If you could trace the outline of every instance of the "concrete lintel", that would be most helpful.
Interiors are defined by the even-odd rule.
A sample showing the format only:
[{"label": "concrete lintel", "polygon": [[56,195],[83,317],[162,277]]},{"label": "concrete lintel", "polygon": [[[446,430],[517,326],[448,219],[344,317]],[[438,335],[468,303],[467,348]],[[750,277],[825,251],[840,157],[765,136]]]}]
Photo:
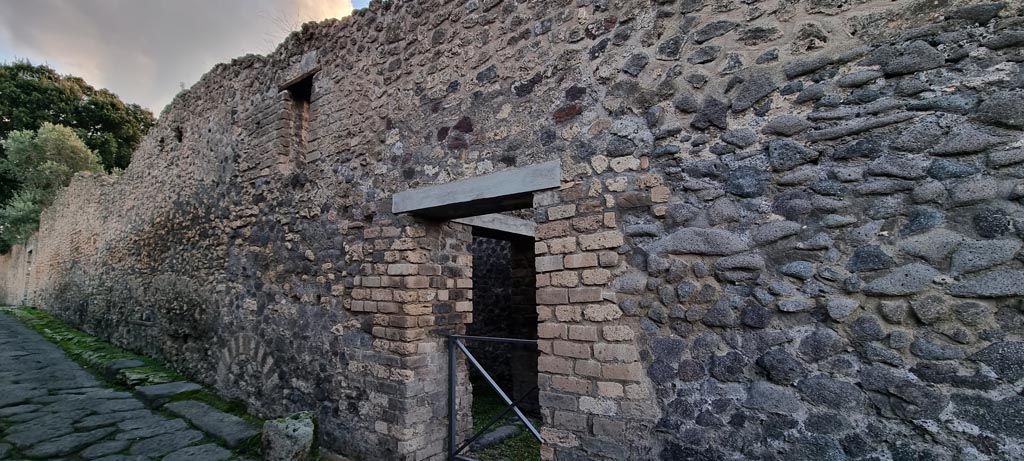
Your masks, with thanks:
[{"label": "concrete lintel", "polygon": [[502,233],[534,238],[536,226],[535,222],[498,213],[457,219],[452,220],[455,222]]},{"label": "concrete lintel", "polygon": [[532,207],[532,196],[533,192],[560,187],[561,173],[560,159],[547,162],[506,170],[443,184],[422,187],[401,192],[393,196],[392,213],[411,213],[429,218],[444,219],[454,219]]}]

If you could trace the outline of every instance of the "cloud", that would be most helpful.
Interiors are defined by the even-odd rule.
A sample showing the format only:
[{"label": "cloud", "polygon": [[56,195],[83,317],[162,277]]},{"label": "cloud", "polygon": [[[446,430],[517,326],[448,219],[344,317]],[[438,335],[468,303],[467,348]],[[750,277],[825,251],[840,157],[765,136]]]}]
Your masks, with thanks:
[{"label": "cloud", "polygon": [[126,101],[138,103],[158,113],[184,85],[189,86],[214,65],[248,53],[268,53],[292,30],[307,21],[349,15],[353,7],[352,0],[177,0],[171,2],[155,0],[33,0],[0,2],[0,59],[26,58],[36,63],[47,63],[59,71],[82,77],[94,86],[108,88]]}]

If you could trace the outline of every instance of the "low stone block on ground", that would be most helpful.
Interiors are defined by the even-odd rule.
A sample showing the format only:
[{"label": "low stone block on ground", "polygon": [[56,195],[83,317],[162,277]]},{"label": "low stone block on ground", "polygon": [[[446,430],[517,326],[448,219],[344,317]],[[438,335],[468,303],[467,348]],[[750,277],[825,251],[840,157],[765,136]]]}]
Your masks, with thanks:
[{"label": "low stone block on ground", "polygon": [[261,433],[258,428],[238,417],[224,412],[203,403],[190,400],[168,403],[164,408],[172,413],[182,417],[189,421],[192,425],[223,441],[230,448],[235,448]]},{"label": "low stone block on ground", "polygon": [[310,459],[315,445],[315,415],[311,412],[302,412],[285,418],[266,421],[263,426],[262,437],[263,461],[305,461]]},{"label": "low stone block on ground", "polygon": [[156,408],[166,403],[175,396],[181,394],[202,389],[200,385],[191,382],[183,381],[166,383],[137,387],[134,394],[147,405],[152,408]]}]

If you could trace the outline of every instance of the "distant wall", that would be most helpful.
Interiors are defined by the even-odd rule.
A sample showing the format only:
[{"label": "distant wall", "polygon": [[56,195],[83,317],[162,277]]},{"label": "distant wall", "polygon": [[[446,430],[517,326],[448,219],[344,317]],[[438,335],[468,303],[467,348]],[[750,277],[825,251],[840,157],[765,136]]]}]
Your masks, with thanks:
[{"label": "distant wall", "polygon": [[28,279],[31,266],[31,249],[35,242],[24,245],[15,245],[8,253],[0,255],[0,271],[2,275],[0,279],[0,302],[6,305],[19,305],[28,299]]},{"label": "distant wall", "polygon": [[[381,2],[344,20],[307,25],[268,56],[248,56],[217,66],[168,106],[121,178],[79,176],[43,216],[28,278],[29,301],[118,344],[158,357],[268,416],[310,408],[319,414],[325,445],[361,459],[442,459],[447,413],[445,335],[473,321],[471,232],[466,226],[391,215],[390,197],[398,191],[556,159],[563,164],[562,187],[535,196],[539,384],[546,459],[1011,459],[1024,457],[1023,401],[1024,195],[1024,11],[1019,4],[945,0],[642,0],[460,1]],[[316,71],[308,106],[280,86]],[[5,284],[21,270],[16,254],[2,259]]]}]

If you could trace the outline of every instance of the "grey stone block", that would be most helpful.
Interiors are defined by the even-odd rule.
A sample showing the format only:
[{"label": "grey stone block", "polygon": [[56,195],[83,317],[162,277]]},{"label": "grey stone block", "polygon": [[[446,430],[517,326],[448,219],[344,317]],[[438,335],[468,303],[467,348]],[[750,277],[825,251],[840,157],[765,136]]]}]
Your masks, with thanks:
[{"label": "grey stone block", "polygon": [[[1024,91],[1018,90],[1014,91],[1005,91],[995,93],[979,105],[978,112],[978,117],[983,121],[994,124],[1011,127],[1018,128],[1024,127]],[[1024,32],[1021,32],[1019,36],[1024,37]]]},{"label": "grey stone block", "polygon": [[86,459],[92,459],[115,454],[127,449],[132,442],[124,440],[114,440],[98,443],[87,448],[80,453],[80,456]]},{"label": "grey stone block", "polygon": [[176,432],[157,436],[134,443],[128,451],[134,455],[141,455],[153,457],[159,457],[193,444],[203,439],[204,433],[194,430],[188,430],[186,431]]},{"label": "grey stone block", "polygon": [[781,414],[792,414],[798,412],[802,406],[797,398],[791,389],[773,385],[762,381],[751,384],[748,390],[748,396],[742,405],[747,408]]},{"label": "grey stone block", "polygon": [[781,172],[790,170],[798,166],[815,160],[819,157],[819,153],[813,150],[809,149],[798,143],[787,139],[777,139],[770,141],[768,147],[769,162],[773,170]]},{"label": "grey stone block", "polygon": [[739,253],[748,249],[748,244],[735,234],[721,229],[683,228],[654,242],[649,246],[648,251],[653,254],[692,254],[715,255],[729,255]]},{"label": "grey stone block", "polygon": [[68,455],[78,451],[103,438],[114,432],[115,428],[103,428],[83,433],[74,433],[48,440],[33,446],[31,449],[25,450],[25,455],[34,458],[50,459],[55,457]]},{"label": "grey stone block", "polygon": [[762,131],[767,134],[775,134],[783,136],[792,136],[798,134],[811,128],[813,124],[798,116],[787,114],[783,114],[772,119],[765,125]]},{"label": "grey stone block", "polygon": [[94,461],[150,461],[153,459],[147,456],[137,455],[111,455],[107,456],[93,460]]},{"label": "grey stone block", "polygon": [[190,426],[183,420],[179,419],[162,419],[151,425],[118,433],[115,437],[118,440],[133,440],[147,438],[186,429]]},{"label": "grey stone block", "polygon": [[135,389],[135,395],[149,406],[154,408],[162,405],[178,394],[203,389],[200,385],[190,382],[180,381],[139,387]]},{"label": "grey stone block", "polygon": [[951,273],[956,274],[965,274],[980,271],[1012,260],[1023,244],[1018,240],[986,240],[982,241],[970,241],[961,243],[952,257],[951,264]]},{"label": "grey stone block", "polygon": [[315,415],[311,412],[304,412],[284,418],[267,421],[263,424],[262,437],[263,456],[265,461],[309,461],[315,445]]},{"label": "grey stone block", "polygon": [[259,429],[238,417],[223,412],[206,404],[194,401],[180,401],[167,404],[164,408],[173,413],[186,419],[196,427],[223,441],[230,448],[236,447],[260,433]]},{"label": "grey stone block", "polygon": [[957,283],[949,288],[949,293],[954,296],[965,297],[997,298],[1024,295],[1024,272],[1011,270],[994,270],[973,278]]},{"label": "grey stone block", "polygon": [[140,418],[150,417],[153,414],[148,410],[135,410],[133,411],[117,412],[98,415],[91,415],[84,418],[75,423],[74,427],[79,430],[89,430],[119,423],[123,421]]},{"label": "grey stone block", "polygon": [[[205,444],[181,449],[169,454],[163,458],[163,461],[220,461],[229,459],[233,454],[224,448],[214,444]],[[267,460],[272,459],[264,457]],[[301,461],[297,459],[294,461]]]},{"label": "grey stone block", "polygon": [[918,263],[913,263],[897,268],[867,284],[864,288],[864,292],[868,294],[885,295],[893,296],[914,294],[925,290],[939,273],[936,269],[930,266]]},{"label": "grey stone block", "polygon": [[48,415],[23,423],[8,427],[3,441],[11,443],[20,448],[26,448],[48,439],[65,435],[73,432],[71,424],[80,414],[73,418],[62,415]]},{"label": "grey stone block", "polygon": [[514,436],[519,433],[520,429],[515,426],[509,425],[501,426],[483,435],[472,444],[472,449],[481,450],[494,446]]},{"label": "grey stone block", "polygon": [[930,45],[923,41],[915,41],[905,46],[902,51],[901,55],[882,64],[882,70],[888,76],[908,74],[941,67],[945,62],[945,58],[943,54]]},{"label": "grey stone block", "polygon": [[1008,382],[1012,383],[1024,378],[1024,342],[1016,341],[1008,341],[995,343],[976,353],[971,358],[986,364],[1001,378]]}]

